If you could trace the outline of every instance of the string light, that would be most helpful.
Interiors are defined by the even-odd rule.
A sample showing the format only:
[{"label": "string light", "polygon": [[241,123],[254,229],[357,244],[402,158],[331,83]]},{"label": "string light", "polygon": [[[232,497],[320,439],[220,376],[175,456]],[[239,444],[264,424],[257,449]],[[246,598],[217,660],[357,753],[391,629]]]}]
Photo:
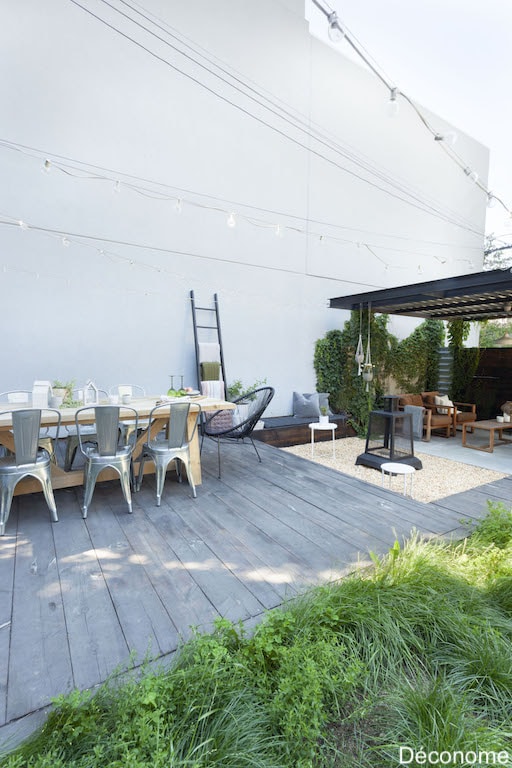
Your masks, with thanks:
[{"label": "string light", "polygon": [[177,198],[175,204],[175,210],[177,214],[181,214],[182,212],[182,200],[181,198]]},{"label": "string light", "polygon": [[70,241],[67,237],[63,236],[61,240],[63,247],[67,247],[66,248],[70,246]]},{"label": "string light", "polygon": [[435,141],[442,142],[450,146],[452,146],[457,142],[458,136],[455,131],[448,131],[444,134],[438,133],[435,134],[434,139]]},{"label": "string light", "polygon": [[465,169],[464,167],[464,173],[468,178],[471,182],[476,183],[478,180],[478,173],[467,166]]},{"label": "string light", "polygon": [[227,227],[232,228],[236,227],[236,218],[233,212],[228,215],[227,222]]},{"label": "string light", "polygon": [[22,220],[20,220],[19,219],[18,224],[21,230],[26,230],[28,229],[28,225]]},{"label": "string light", "polygon": [[345,33],[343,29],[339,24],[338,17],[336,12],[331,12],[328,17],[328,35],[331,41],[335,43],[339,43],[345,37]]},{"label": "string light", "polygon": [[397,99],[399,92],[397,88],[393,86],[390,91],[389,99],[387,105],[387,111],[389,116],[393,117],[397,115],[399,111],[399,103]]},{"label": "string light", "polygon": [[49,159],[46,159],[44,162],[42,169],[41,169],[43,173],[48,174],[50,173],[51,167],[51,163]]},{"label": "string light", "polygon": [[[389,91],[389,100],[387,105],[388,115],[395,116],[399,110],[398,95],[402,96],[415,112],[421,121],[433,136],[435,141],[449,151],[449,155],[459,166],[471,181],[475,183],[489,196],[489,190],[479,180],[478,173],[467,167],[451,148],[456,142],[458,137],[456,132],[451,130],[444,133],[440,133],[434,129],[414,102],[405,94],[389,83],[387,79],[362,51],[361,47],[357,45],[353,36],[348,34],[347,29],[340,26],[336,12],[318,0],[310,0],[326,17],[329,25],[328,30],[329,37],[331,37],[331,26],[334,19],[336,24],[343,32],[343,36],[357,54],[385,86]],[[493,195],[496,201],[501,204],[508,214],[512,215],[510,208],[498,197]]]}]

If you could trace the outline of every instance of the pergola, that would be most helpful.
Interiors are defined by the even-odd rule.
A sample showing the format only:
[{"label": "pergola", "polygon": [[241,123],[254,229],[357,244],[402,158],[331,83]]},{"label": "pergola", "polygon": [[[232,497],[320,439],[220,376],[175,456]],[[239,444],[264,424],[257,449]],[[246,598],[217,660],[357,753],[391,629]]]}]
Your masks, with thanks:
[{"label": "pergola", "polygon": [[374,312],[379,313],[445,320],[460,319],[472,321],[480,321],[503,318],[512,318],[512,270],[507,268],[445,278],[403,286],[360,293],[330,299],[329,307],[341,309],[357,310],[370,308]]}]

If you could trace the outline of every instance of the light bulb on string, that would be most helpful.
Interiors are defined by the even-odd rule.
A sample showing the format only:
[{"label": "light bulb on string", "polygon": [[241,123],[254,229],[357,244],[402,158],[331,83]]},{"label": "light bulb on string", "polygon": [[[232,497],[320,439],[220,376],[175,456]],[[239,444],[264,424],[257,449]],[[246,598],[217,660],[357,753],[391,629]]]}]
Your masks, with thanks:
[{"label": "light bulb on string", "polygon": [[69,247],[70,243],[70,241],[67,237],[63,236],[61,240],[63,247]]},{"label": "light bulb on string", "polygon": [[178,198],[175,203],[175,210],[177,214],[181,214],[182,212],[182,199],[180,198]]},{"label": "light bulb on string", "polygon": [[113,190],[116,194],[120,192],[121,186],[120,181],[118,180],[116,180],[115,184],[114,182]]},{"label": "light bulb on string", "polygon": [[18,224],[21,230],[27,230],[28,228],[28,224],[22,220],[20,220],[19,219]]},{"label": "light bulb on string", "polygon": [[46,174],[49,174],[51,169],[51,163],[49,159],[46,159],[41,169],[42,172]]},{"label": "light bulb on string", "polygon": [[496,199],[492,192],[490,191],[489,190],[487,197],[487,208],[491,209],[495,207],[496,203]]},{"label": "light bulb on string", "polygon": [[229,228],[234,228],[236,225],[236,218],[233,212],[228,215],[227,222],[226,221],[227,225]]},{"label": "light bulb on string", "polygon": [[455,131],[448,131],[444,134],[438,133],[435,134],[434,139],[435,141],[442,142],[447,145],[452,146],[456,143],[458,136]]},{"label": "light bulb on string", "polygon": [[276,237],[281,238],[283,237],[283,230],[280,224],[277,224],[275,227],[275,233]]},{"label": "light bulb on string", "polygon": [[339,23],[338,17],[336,12],[331,12],[327,18],[329,26],[328,27],[328,36],[332,43],[336,43],[340,42],[345,37],[345,33],[343,29]]},{"label": "light bulb on string", "polygon": [[471,168],[467,167],[465,168],[464,169],[464,173],[468,178],[471,182],[476,183],[478,180],[478,173],[475,171],[471,170]]},{"label": "light bulb on string", "polygon": [[387,112],[390,117],[393,117],[397,115],[399,111],[399,106],[398,97],[399,93],[398,88],[394,87],[390,89],[390,94],[389,99],[387,103]]}]

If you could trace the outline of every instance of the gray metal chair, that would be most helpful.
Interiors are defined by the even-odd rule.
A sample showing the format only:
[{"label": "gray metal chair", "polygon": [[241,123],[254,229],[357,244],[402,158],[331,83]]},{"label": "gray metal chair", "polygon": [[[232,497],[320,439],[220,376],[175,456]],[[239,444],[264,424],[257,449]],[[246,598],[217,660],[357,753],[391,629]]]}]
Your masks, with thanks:
[{"label": "gray metal chair", "polygon": [[[78,434],[75,426],[68,425],[65,427],[68,435],[66,442],[66,447],[64,463],[64,467],[65,471],[70,471],[76,456],[79,444]],[[96,426],[92,424],[86,426],[82,426],[82,441],[93,444],[97,444],[96,431]],[[79,401],[80,393],[83,401],[83,388],[79,389],[74,389],[72,392],[73,399]],[[102,389],[98,389],[98,395],[108,401],[108,392]]]},{"label": "gray metal chair", "polygon": [[[51,483],[51,461],[49,452],[39,446],[42,410],[27,408],[7,411],[3,411],[0,415],[9,415],[12,420],[12,429],[15,449],[14,456],[8,456],[0,458],[0,535],[4,534],[12,503],[15,488],[19,481],[26,477],[33,477],[39,480],[54,523],[58,521],[56,506]],[[61,415],[59,411],[54,409],[44,409],[44,413],[55,413],[57,424],[57,439],[61,420]]]},{"label": "gray metal chair", "polygon": [[[75,422],[79,444],[79,448],[85,460],[84,475],[84,501],[82,511],[83,519],[87,517],[88,510],[93,494],[97,478],[101,471],[108,467],[114,469],[120,476],[121,486],[130,514],[132,510],[130,483],[132,475],[132,455],[135,441],[124,445],[119,445],[119,406],[109,405],[89,406],[78,409],[75,415]],[[96,440],[94,445],[84,445],[91,436],[86,432],[82,437],[85,425],[80,420],[90,411],[90,415],[96,426]],[[136,409],[123,407],[133,412],[134,422],[138,424],[138,417]]]},{"label": "gray metal chair", "polygon": [[[0,393],[0,409],[4,402],[12,405],[16,404],[21,405],[26,405],[27,409],[31,407],[32,390],[12,390],[6,392]],[[40,430],[39,443],[39,447],[43,448],[48,451],[52,462],[55,464],[57,463],[54,443],[55,435],[50,434],[48,428]]]},{"label": "gray metal chair", "polygon": [[[130,402],[133,397],[138,398],[146,398],[146,391],[141,385],[133,384],[123,384],[114,386],[109,389],[109,396],[118,396],[120,405],[123,402],[123,398],[128,397]],[[119,424],[122,432],[124,442],[127,443],[134,431],[135,427],[133,423],[125,420]],[[143,429],[147,427],[147,422],[139,423],[139,432]]]},{"label": "gray metal chair", "polygon": [[153,422],[155,414],[168,412],[169,414],[164,437],[161,432],[155,439],[149,441],[143,445],[140,461],[137,485],[139,491],[142,483],[145,462],[148,458],[154,462],[156,473],[156,484],[157,506],[160,506],[167,468],[171,461],[176,460],[176,468],[179,480],[181,483],[181,473],[178,462],[182,463],[185,467],[189,484],[192,490],[192,495],[196,499],[196,491],[191,471],[190,452],[190,443],[194,436],[201,410],[198,404],[197,409],[197,415],[191,435],[187,437],[187,427],[190,408],[190,403],[174,403],[155,406],[151,411],[149,419],[149,425]]}]

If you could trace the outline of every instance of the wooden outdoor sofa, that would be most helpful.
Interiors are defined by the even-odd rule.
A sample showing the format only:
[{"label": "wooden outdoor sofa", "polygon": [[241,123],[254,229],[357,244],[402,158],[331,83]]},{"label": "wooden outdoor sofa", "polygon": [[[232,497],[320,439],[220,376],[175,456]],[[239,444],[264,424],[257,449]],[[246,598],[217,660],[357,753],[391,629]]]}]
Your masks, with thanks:
[{"label": "wooden outdoor sofa", "polygon": [[403,409],[406,405],[423,407],[423,440],[430,442],[432,431],[442,431],[444,437],[454,436],[459,425],[475,422],[477,418],[475,404],[451,401],[440,403],[435,400],[443,397],[439,391],[425,392],[399,395],[399,408]]}]

